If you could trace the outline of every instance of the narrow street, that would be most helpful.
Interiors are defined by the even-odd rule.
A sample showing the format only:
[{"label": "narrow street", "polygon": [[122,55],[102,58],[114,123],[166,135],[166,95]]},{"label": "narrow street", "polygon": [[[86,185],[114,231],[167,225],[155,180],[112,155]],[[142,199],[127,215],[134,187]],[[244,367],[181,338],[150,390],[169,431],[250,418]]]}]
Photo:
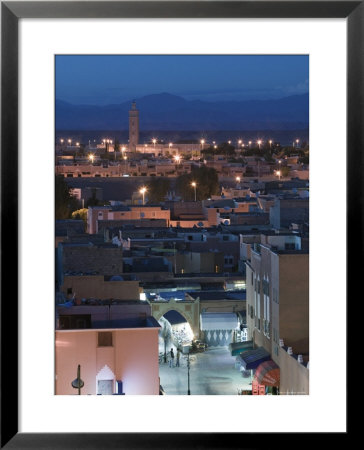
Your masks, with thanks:
[{"label": "narrow street", "polygon": [[[232,357],[227,347],[210,348],[204,352],[190,355],[190,391],[191,395],[237,395],[239,389],[251,389],[250,381],[250,377],[243,377],[241,372],[235,368],[235,357]],[[170,368],[168,363],[160,363],[160,383],[166,395],[187,395],[188,385],[187,355],[181,355],[180,362],[180,367],[175,367],[176,361],[176,356],[174,359],[174,367]]]}]

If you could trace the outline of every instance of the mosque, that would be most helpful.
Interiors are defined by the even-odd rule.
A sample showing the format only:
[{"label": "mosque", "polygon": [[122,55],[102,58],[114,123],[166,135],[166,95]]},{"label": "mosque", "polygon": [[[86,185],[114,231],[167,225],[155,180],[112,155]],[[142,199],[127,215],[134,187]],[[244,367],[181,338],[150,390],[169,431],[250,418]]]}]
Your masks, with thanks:
[{"label": "mosque", "polygon": [[147,154],[152,154],[155,156],[165,156],[186,155],[188,154],[199,158],[201,150],[207,145],[205,142],[198,143],[184,144],[170,142],[166,143],[160,143],[157,138],[153,138],[150,144],[139,144],[139,111],[136,106],[136,101],[133,100],[129,114],[129,144],[128,146],[129,152],[135,152]]}]

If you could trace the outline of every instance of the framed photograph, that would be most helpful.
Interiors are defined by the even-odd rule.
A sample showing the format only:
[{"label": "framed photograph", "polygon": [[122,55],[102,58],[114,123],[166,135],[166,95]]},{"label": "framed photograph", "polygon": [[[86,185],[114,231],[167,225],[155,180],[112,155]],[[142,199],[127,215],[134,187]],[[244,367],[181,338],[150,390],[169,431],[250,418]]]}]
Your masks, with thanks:
[{"label": "framed photograph", "polygon": [[[363,96],[363,1],[334,1],[192,1],[30,2],[1,1],[1,408],[1,448],[143,448],[149,444],[157,448],[227,448],[235,446],[254,447],[261,439],[285,433],[334,433],[347,434],[347,294],[361,273],[348,255],[362,233],[362,200]],[[59,253],[55,247],[55,173],[74,179],[73,193],[81,195],[73,217],[80,225],[85,204],[97,217],[87,214],[87,234],[96,234],[104,223],[130,212],[130,221],[134,220],[131,205],[152,206],[150,186],[140,185],[127,207],[116,198],[114,204],[99,206],[97,188],[85,194],[76,182],[86,175],[70,168],[69,159],[81,158],[95,177],[132,177],[157,178],[150,161],[170,159],[177,174],[184,167],[214,167],[221,149],[233,167],[228,174],[240,191],[241,178],[260,178],[263,167],[254,154],[254,145],[259,153],[263,147],[273,182],[281,181],[293,168],[279,158],[297,157],[300,172],[306,167],[311,149],[307,189],[301,188],[301,200],[309,196],[309,283],[290,292],[299,304],[302,291],[309,290],[309,333],[309,356],[296,355],[310,380],[285,395],[239,396],[215,387],[224,384],[224,373],[211,375],[209,388],[190,393],[190,361],[188,352],[188,394],[155,395],[153,388],[141,390],[132,355],[121,381],[109,347],[122,348],[128,336],[110,327],[111,303],[107,324],[84,313],[90,304],[85,298],[98,290],[91,273],[83,286],[74,287],[75,269],[72,264],[59,275]],[[73,346],[74,334],[87,336],[87,332],[67,333],[76,323],[69,306],[83,309],[76,328],[87,328],[88,320],[95,320],[97,356],[103,352],[108,363],[92,370],[94,385],[83,391],[83,378],[92,371],[70,359],[75,380],[70,381],[68,348]],[[196,352],[220,338],[216,348],[237,342],[220,331],[216,310],[213,325],[206,304],[191,321],[190,338]],[[182,137],[176,151],[174,122],[163,128],[169,118],[158,112],[157,101],[185,101],[181,97],[165,98],[170,90],[199,105],[179,120],[192,130],[194,120],[198,130]],[[203,197],[201,185],[181,172],[181,183],[188,183],[185,202],[214,201],[212,190]],[[174,241],[160,257],[160,248],[152,247],[154,257],[169,261],[173,274],[183,277],[185,269],[180,264]],[[101,285],[127,281],[133,290],[139,291],[132,276],[121,279],[109,256],[101,263],[110,270],[102,274]],[[266,329],[268,280],[265,274],[261,284],[264,292],[264,335],[291,356],[293,347],[286,348],[274,329]],[[273,360],[261,357],[254,368],[254,383],[280,372]],[[148,324],[152,343],[165,311],[162,298],[147,298],[157,321]],[[125,121],[129,127],[128,135],[107,135],[124,121],[112,104],[115,97],[125,100]],[[271,100],[276,122],[265,128],[260,121],[259,101]],[[153,94],[154,103],[146,104],[150,123],[144,136],[138,122],[147,123],[138,110],[139,96]],[[253,130],[270,129],[270,135],[239,135],[234,120],[249,120]],[[111,128],[95,121],[92,129],[103,129],[102,134],[80,133],[95,117],[93,108],[101,109]],[[133,352],[145,351],[144,365],[138,369],[147,380],[155,371],[146,349],[136,346]],[[205,121],[195,119],[203,110],[210,122],[232,134],[213,135]],[[170,368],[156,369],[159,390],[172,369],[175,356],[171,350]],[[235,102],[250,101],[256,116],[233,111]],[[276,98],[290,97],[289,118],[280,116]],[[208,226],[212,220],[212,212],[190,221],[196,229]],[[142,152],[146,169],[133,168],[131,155]],[[233,224],[227,206],[216,214],[225,226]],[[144,209],[136,220],[166,220],[162,211],[146,217]],[[285,135],[272,131],[285,121],[291,121]],[[234,266],[234,256],[224,252],[223,267]],[[127,248],[120,234],[109,246]],[[193,317],[193,296],[191,292],[187,317]],[[185,326],[171,330],[182,339]],[[77,356],[79,362],[89,350],[85,345]],[[66,255],[67,245],[56,239],[56,243]],[[165,129],[162,141],[152,131]],[[215,272],[221,272],[218,261],[212,261]],[[182,221],[191,216],[191,210],[181,214]],[[253,346],[244,348],[245,353],[258,351]],[[254,241],[253,250],[260,254],[260,245]],[[179,218],[167,226],[182,226]],[[174,348],[183,358],[183,346]],[[309,114],[309,127],[301,110]],[[74,277],[68,286],[64,276]],[[57,288],[61,276],[64,290]],[[246,269],[246,280],[254,275]],[[284,247],[290,253],[292,241]],[[261,80],[270,80],[268,89]],[[122,90],[122,83],[133,87]],[[257,200],[262,191],[254,191]],[[277,393],[265,387],[265,393]]]}]

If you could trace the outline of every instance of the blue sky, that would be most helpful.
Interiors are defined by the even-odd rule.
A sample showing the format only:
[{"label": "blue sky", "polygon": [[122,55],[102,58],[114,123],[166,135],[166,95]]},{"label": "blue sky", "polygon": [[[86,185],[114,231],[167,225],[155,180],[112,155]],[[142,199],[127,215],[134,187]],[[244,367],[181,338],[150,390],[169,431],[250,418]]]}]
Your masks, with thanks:
[{"label": "blue sky", "polygon": [[181,96],[189,100],[219,101],[224,100],[264,100],[305,93],[309,91],[309,59],[308,55],[176,55],[56,55],[56,98],[75,104],[89,104],[102,105],[122,102],[147,95],[165,92]]}]

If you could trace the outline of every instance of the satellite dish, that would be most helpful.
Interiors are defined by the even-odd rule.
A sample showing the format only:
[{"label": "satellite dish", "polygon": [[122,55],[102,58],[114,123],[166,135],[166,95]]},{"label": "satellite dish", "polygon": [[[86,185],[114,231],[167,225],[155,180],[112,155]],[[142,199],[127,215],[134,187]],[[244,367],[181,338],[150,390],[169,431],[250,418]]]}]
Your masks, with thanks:
[{"label": "satellite dish", "polygon": [[230,209],[230,207],[229,206],[225,206],[223,209],[227,211],[231,210]]},{"label": "satellite dish", "polygon": [[141,212],[140,215],[141,218],[144,218],[145,217],[145,213],[143,212]]},{"label": "satellite dish", "polygon": [[202,222],[198,222],[198,224],[196,224],[200,227],[203,227],[203,223]]},{"label": "satellite dish", "polygon": [[230,224],[229,220],[224,220],[223,224],[224,222],[224,225],[229,225]]},{"label": "satellite dish", "polygon": [[78,389],[78,395],[82,394],[81,393],[81,388],[85,387],[84,386],[84,382],[80,377],[80,365],[78,365],[77,374],[77,378],[74,380],[73,380],[71,384],[73,388]]}]

